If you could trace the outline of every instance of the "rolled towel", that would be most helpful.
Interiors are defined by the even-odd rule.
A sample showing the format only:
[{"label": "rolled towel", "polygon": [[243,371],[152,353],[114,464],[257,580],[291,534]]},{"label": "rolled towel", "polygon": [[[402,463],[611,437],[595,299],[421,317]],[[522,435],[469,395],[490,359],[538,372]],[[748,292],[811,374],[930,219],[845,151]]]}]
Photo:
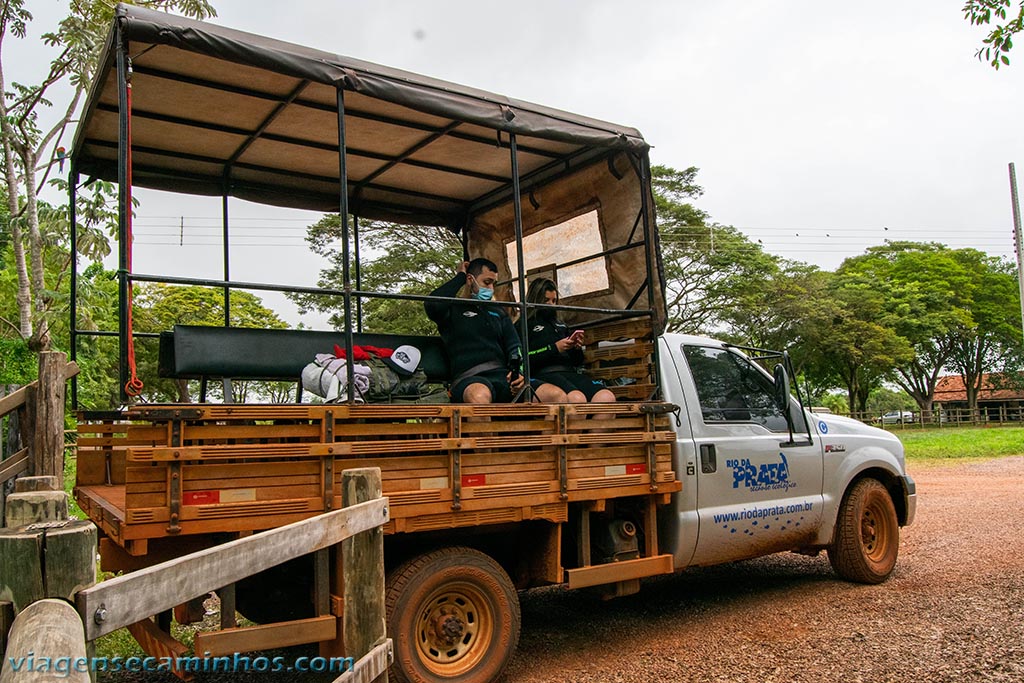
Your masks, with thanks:
[{"label": "rolled towel", "polygon": [[335,400],[340,396],[341,384],[339,378],[325,368],[314,362],[306,365],[303,369],[301,375],[303,388],[308,391],[327,400]]}]

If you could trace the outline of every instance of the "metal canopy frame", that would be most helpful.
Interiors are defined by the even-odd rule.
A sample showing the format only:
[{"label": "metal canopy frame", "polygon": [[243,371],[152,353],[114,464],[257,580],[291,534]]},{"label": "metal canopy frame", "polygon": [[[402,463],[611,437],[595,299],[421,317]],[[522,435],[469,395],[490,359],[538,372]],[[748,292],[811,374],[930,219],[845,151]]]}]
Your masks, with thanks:
[{"label": "metal canopy frame", "polygon": [[[451,212],[434,212],[436,223],[462,233],[464,257],[468,257],[468,217],[512,201],[518,260],[518,302],[473,302],[473,304],[519,308],[518,332],[524,348],[523,371],[528,388],[530,376],[526,314],[532,308],[591,313],[615,319],[655,315],[655,288],[650,286],[650,277],[658,275],[652,211],[648,190],[650,184],[649,161],[645,151],[628,150],[633,169],[641,180],[641,209],[627,243],[565,264],[556,264],[556,268],[634,248],[644,248],[647,278],[632,298],[631,307],[646,288],[648,308],[628,310],[562,305],[536,305],[526,302],[526,276],[523,259],[523,219],[519,202],[512,199],[527,195],[532,189],[607,157],[608,161],[623,148],[584,145],[563,154],[520,142],[517,132],[497,130],[494,140],[460,129],[465,122],[457,120],[439,127],[349,107],[344,94],[353,88],[348,78],[337,81],[335,108],[301,97],[312,81],[302,80],[284,96],[148,67],[135,67],[128,53],[129,39],[123,17],[116,20],[112,37],[118,106],[98,102],[87,104],[87,111],[118,114],[118,138],[116,143],[79,134],[78,142],[96,149],[116,149],[119,193],[118,260],[119,323],[117,332],[78,329],[77,291],[78,283],[76,197],[81,176],[76,156],[72,157],[69,190],[72,255],[71,359],[76,360],[79,336],[117,336],[119,341],[121,399],[128,402],[125,385],[129,375],[128,356],[129,339],[158,337],[156,333],[137,333],[129,329],[129,289],[133,282],[154,282],[222,288],[224,296],[224,327],[230,327],[230,292],[235,289],[339,295],[343,298],[346,347],[353,347],[353,300],[356,308],[356,329],[362,330],[361,300],[371,298],[468,303],[462,299],[361,291],[359,220],[364,204],[362,190],[372,189],[410,198],[450,204]],[[342,228],[343,289],[337,290],[285,286],[277,284],[231,281],[230,271],[229,196],[242,187],[259,191],[273,186],[232,177],[234,169],[252,170],[284,177],[338,184],[337,202]],[[131,273],[129,236],[132,170],[166,175],[164,168],[131,162],[131,152],[222,165],[221,177],[179,170],[172,176],[220,184],[222,201],[223,280],[170,277]],[[130,84],[132,72],[277,103],[254,129],[244,129],[129,107]],[[130,124],[133,118],[185,125],[239,135],[243,140],[228,159],[129,143]],[[247,149],[260,140],[290,143],[338,154],[338,178],[263,166],[241,161]],[[500,186],[470,201],[374,182],[401,164],[494,183]],[[508,151],[511,174],[507,177],[411,158],[414,154],[446,137]],[[386,155],[348,145],[345,127],[349,119],[370,120],[424,132],[429,135],[397,154]],[[267,132],[272,123],[290,106],[305,107],[337,115],[338,135],[336,146]],[[347,156],[386,162],[363,178],[350,181],[347,166]],[[520,176],[519,160],[523,153],[547,159],[546,163]],[[430,214],[419,207],[375,199],[373,207]],[[355,263],[355,287],[352,282],[349,219],[351,214]],[[289,192],[295,196],[323,202],[322,192]],[[72,402],[78,407],[77,384],[73,379]],[[348,373],[352,376],[352,353],[347,354]],[[638,227],[642,229],[643,239],[632,242]],[[658,392],[660,380],[655,370],[653,380]],[[656,369],[658,349],[655,343],[653,361]]]}]

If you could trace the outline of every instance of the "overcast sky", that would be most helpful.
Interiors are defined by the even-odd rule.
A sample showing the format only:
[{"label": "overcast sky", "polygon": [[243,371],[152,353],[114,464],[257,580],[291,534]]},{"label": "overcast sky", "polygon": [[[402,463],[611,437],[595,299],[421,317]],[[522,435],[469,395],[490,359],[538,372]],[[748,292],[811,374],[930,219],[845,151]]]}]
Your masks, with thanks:
[{"label": "overcast sky", "polygon": [[[996,71],[973,56],[986,31],[968,25],[961,14],[962,0],[904,0],[893,2],[839,2],[770,0],[626,2],[619,0],[521,0],[514,4],[472,1],[213,0],[220,24],[437,77],[635,127],[653,144],[652,163],[684,168],[697,165],[705,195],[695,203],[719,223],[735,226],[773,253],[834,269],[842,260],[886,239],[934,240],[1013,258],[1012,219],[1007,164],[1015,160],[1024,185],[1024,45],[1011,52],[1011,66]],[[253,228],[252,246],[238,246],[232,278],[266,281],[268,264],[289,284],[313,284],[319,263],[303,254],[301,238],[308,219],[233,201],[233,218]],[[191,275],[218,277],[220,258],[180,243],[174,226],[200,224],[219,215],[219,201],[192,202],[144,192],[140,228],[135,271],[153,272],[170,258]],[[49,58],[35,41],[5,44],[5,65],[24,53],[24,68],[41,70]],[[51,28],[65,3],[54,0],[28,0],[40,29]]]}]

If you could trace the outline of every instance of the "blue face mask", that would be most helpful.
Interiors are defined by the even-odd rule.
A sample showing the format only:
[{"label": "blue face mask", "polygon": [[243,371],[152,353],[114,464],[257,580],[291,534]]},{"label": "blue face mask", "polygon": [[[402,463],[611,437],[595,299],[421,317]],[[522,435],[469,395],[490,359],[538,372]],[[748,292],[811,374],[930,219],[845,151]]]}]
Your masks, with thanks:
[{"label": "blue face mask", "polygon": [[493,297],[494,291],[492,288],[488,288],[480,287],[477,292],[473,293],[473,298],[484,301],[490,301]]}]

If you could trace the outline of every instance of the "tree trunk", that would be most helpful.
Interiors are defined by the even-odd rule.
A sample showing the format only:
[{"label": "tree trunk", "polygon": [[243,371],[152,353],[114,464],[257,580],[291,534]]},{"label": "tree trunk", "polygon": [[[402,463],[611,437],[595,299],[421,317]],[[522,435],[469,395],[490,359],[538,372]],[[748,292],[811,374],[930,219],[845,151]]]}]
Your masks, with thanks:
[{"label": "tree trunk", "polygon": [[870,389],[867,387],[860,387],[858,391],[857,399],[858,410],[862,413],[867,414],[867,403],[870,393]]},{"label": "tree trunk", "polygon": [[857,404],[856,399],[858,394],[855,377],[850,377],[845,380],[848,396],[848,404],[852,417],[857,413]]},{"label": "tree trunk", "polygon": [[175,379],[175,385],[177,390],[179,403],[190,403],[192,402],[189,391],[188,380],[184,379]]},{"label": "tree trunk", "polygon": [[[16,302],[19,314],[19,333],[23,339],[29,339],[32,335],[32,299],[21,225],[22,221],[18,214],[21,208],[18,195],[19,187],[13,152],[8,135],[9,125],[3,123],[4,135],[3,147],[6,183],[8,196],[8,210],[11,217],[9,222],[14,259],[18,282],[16,297]],[[6,117],[6,112],[0,106],[0,117]]]},{"label": "tree trunk", "polygon": [[[19,333],[23,339],[29,339],[32,334],[32,300],[19,214],[20,210],[20,184],[18,180],[13,142],[15,133],[8,113],[6,99],[0,96],[0,131],[3,139],[4,171],[13,251],[18,281],[16,300],[19,313]],[[7,92],[5,75],[0,64],[0,93]]]},{"label": "tree trunk", "polygon": [[39,322],[29,340],[29,348],[36,352],[48,351],[51,343],[49,331],[45,316],[49,303],[50,297],[44,294],[46,290],[44,277],[45,273],[43,254],[43,240],[39,223],[37,192],[35,172],[37,157],[31,150],[25,150],[22,155],[23,164],[26,171],[24,179],[26,195],[25,220],[28,230],[30,253],[30,281],[32,290],[35,294],[31,312],[32,319]]},{"label": "tree trunk", "polygon": [[921,421],[927,423],[933,421],[933,412],[934,400],[932,396],[922,397],[923,400],[918,400],[918,404],[921,411]]}]

